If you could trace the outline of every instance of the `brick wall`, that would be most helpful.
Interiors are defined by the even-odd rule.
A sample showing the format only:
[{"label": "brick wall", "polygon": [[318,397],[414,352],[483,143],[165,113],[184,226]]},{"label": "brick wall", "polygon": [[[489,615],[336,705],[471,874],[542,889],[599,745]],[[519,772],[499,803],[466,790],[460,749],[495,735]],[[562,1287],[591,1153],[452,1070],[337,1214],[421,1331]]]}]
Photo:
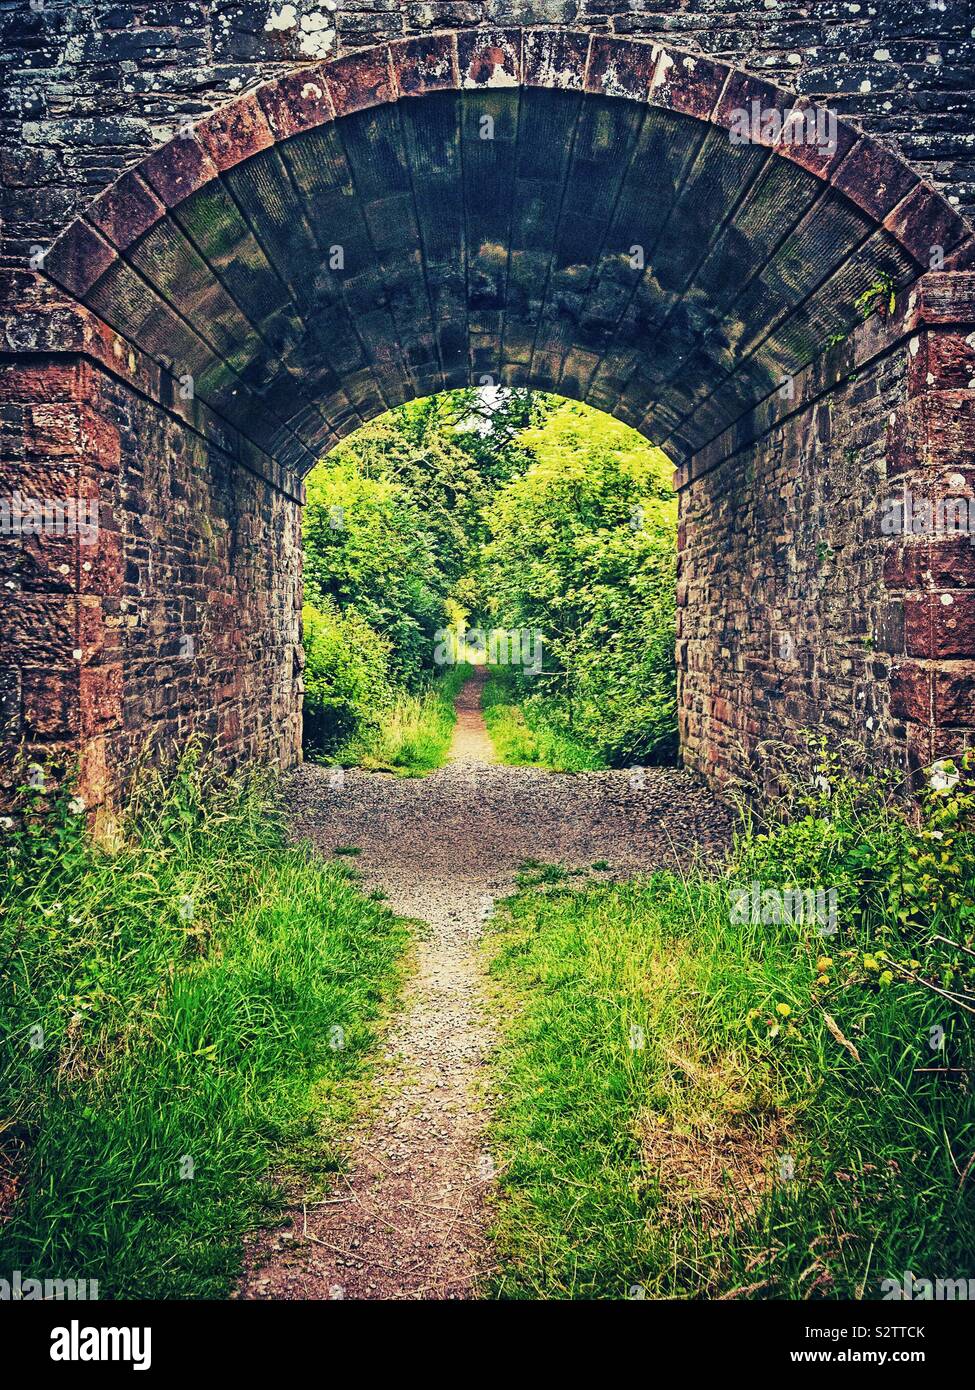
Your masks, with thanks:
[{"label": "brick wall", "polygon": [[[1,167],[5,275],[0,426],[8,479],[19,487],[95,498],[101,522],[95,548],[71,538],[3,541],[0,580],[17,601],[5,605],[0,691],[9,746],[23,731],[33,752],[82,756],[85,795],[97,802],[111,793],[144,737],[167,743],[199,730],[233,758],[257,756],[287,765],[299,754],[299,498],[284,469],[199,402],[180,403],[158,365],[27,269],[32,246],[45,246],[120,171],[135,164],[178,128],[269,77],[403,32],[494,23],[566,23],[652,37],[727,59],[826,100],[907,158],[964,210],[975,206],[971,127],[972,43],[968,7],[897,0],[872,5],[591,0],[580,4],[289,4],[5,3],[0,0],[4,140]],[[967,539],[883,534],[882,504],[896,484],[920,496],[972,490],[975,295],[970,271],[928,276],[887,323],[875,318],[689,460],[681,472],[681,719],[687,759],[719,784],[750,776],[772,742],[798,742],[807,724],[862,741],[906,768],[968,739],[974,726],[975,572]]]}]

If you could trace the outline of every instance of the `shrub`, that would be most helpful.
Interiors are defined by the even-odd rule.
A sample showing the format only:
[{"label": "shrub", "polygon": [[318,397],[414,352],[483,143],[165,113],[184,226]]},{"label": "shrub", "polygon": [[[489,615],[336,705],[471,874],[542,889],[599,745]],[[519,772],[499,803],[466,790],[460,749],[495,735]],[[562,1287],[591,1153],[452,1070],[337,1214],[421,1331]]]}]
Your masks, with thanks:
[{"label": "shrub", "polygon": [[327,754],[335,752],[356,737],[361,737],[377,727],[383,711],[392,701],[388,664],[389,644],[354,610],[340,611],[336,605],[326,600],[321,610],[306,602],[302,612],[305,650],[305,743],[311,750]]}]

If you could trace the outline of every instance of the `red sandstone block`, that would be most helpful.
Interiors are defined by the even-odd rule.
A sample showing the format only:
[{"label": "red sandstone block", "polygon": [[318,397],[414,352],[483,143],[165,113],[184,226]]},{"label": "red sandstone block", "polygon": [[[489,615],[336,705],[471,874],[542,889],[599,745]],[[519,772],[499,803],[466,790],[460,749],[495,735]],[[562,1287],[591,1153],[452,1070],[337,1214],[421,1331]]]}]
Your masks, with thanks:
[{"label": "red sandstone block", "polygon": [[81,374],[79,363],[52,362],[41,364],[26,364],[18,362],[0,363],[0,396],[6,404],[37,402],[77,401],[81,394]]},{"label": "red sandstone block", "polygon": [[176,207],[193,193],[217,177],[217,169],[203,147],[190,134],[176,137],[147,158],[140,167],[140,171],[168,208]]},{"label": "red sandstone block", "polygon": [[967,390],[971,381],[975,378],[975,335],[946,330],[938,331],[924,330],[910,339],[908,357],[908,395],[917,395],[930,389]]},{"label": "red sandstone block", "polygon": [[118,640],[116,634],[106,626],[104,607],[99,597],[94,595],[85,595],[80,598],[77,611],[78,621],[78,649],[82,654],[82,659],[87,662],[103,659],[117,648]]},{"label": "red sandstone block", "polygon": [[82,593],[114,598],[122,593],[125,564],[122,538],[116,533],[100,527],[95,545],[79,545],[79,588]]},{"label": "red sandstone block", "polygon": [[403,96],[422,95],[429,92],[454,89],[459,85],[455,37],[447,34],[436,35],[396,42],[390,45],[390,58],[398,89]]},{"label": "red sandstone block", "polygon": [[9,488],[16,487],[24,498],[65,498],[74,497],[89,498],[94,497],[96,490],[93,479],[88,472],[70,461],[58,460],[51,462],[29,460],[8,465],[8,469],[5,475],[5,486]]},{"label": "red sandstone block", "polygon": [[972,741],[971,733],[928,725],[909,723],[906,728],[906,741],[909,766],[914,769],[927,768],[934,762],[942,759],[957,758]]},{"label": "red sandstone block", "polygon": [[252,93],[229,103],[198,123],[195,128],[196,137],[216,168],[221,172],[239,163],[273,144],[275,138],[256,94]]},{"label": "red sandstone block", "polygon": [[279,140],[332,121],[335,114],[323,68],[316,67],[289,74],[258,89],[256,95],[274,135]]},{"label": "red sandstone block", "polygon": [[81,220],[77,220],[57,239],[45,258],[44,265],[46,271],[53,280],[74,295],[81,297],[100,279],[117,258],[116,249],[96,231]]},{"label": "red sandstone block", "polygon": [[941,669],[933,671],[933,707],[935,723],[942,726],[975,726],[975,663],[967,662],[957,669]]},{"label": "red sandstone block", "polygon": [[932,540],[923,538],[894,547],[885,555],[884,582],[889,589],[932,589],[975,588],[975,547],[968,537]]},{"label": "red sandstone block", "polygon": [[482,88],[512,87],[520,84],[522,71],[521,52],[522,37],[520,30],[473,30],[460,32],[457,36],[458,70],[460,86],[467,89]]},{"label": "red sandstone block", "polygon": [[897,406],[888,425],[886,448],[888,475],[893,476],[920,467],[958,467],[970,462],[975,456],[975,393],[968,391],[946,391],[930,390]]},{"label": "red sandstone block", "polygon": [[913,317],[917,325],[963,325],[967,334],[975,323],[975,270],[952,270],[940,272],[930,271],[919,279],[911,289],[911,301]]},{"label": "red sandstone block", "polygon": [[116,775],[110,775],[108,770],[109,756],[106,737],[100,736],[83,740],[81,747],[79,766],[78,791],[89,809],[103,804],[108,796],[110,788],[118,783],[118,770],[123,764],[127,749],[112,760]]},{"label": "red sandstone block", "polygon": [[718,101],[729,72],[726,66],[694,55],[672,54],[662,49],[658,55],[657,64],[650,84],[649,99],[651,103],[705,120],[709,118]]},{"label": "red sandstone block", "polygon": [[[806,97],[800,97],[786,116],[788,136],[784,136],[779,145],[780,151],[801,167],[818,176],[828,178],[860,138],[858,132],[841,119],[829,108],[816,105]],[[814,129],[817,135],[816,139],[800,138],[804,131],[807,136]],[[817,136],[824,131],[827,138],[822,143]]]},{"label": "red sandstone block", "polygon": [[896,667],[891,675],[891,710],[895,717],[926,724],[930,719],[932,703],[932,679],[930,669],[911,663],[905,663]]},{"label": "red sandstone block", "polygon": [[77,589],[77,558],[78,544],[75,536],[38,534],[22,537],[21,558],[21,582],[24,592],[49,593],[74,593]]},{"label": "red sandstone block", "polygon": [[124,251],[153,225],[165,215],[165,207],[143,180],[134,172],[125,173],[101,195],[85,215],[107,238],[118,249]]},{"label": "red sandstone block", "polygon": [[83,457],[84,462],[104,473],[117,473],[121,465],[121,446],[119,429],[88,407],[83,407],[81,415]]},{"label": "red sandstone block", "polygon": [[975,237],[970,234],[950,254],[946,260],[944,269],[949,272],[962,272],[975,270]]},{"label": "red sandstone block", "polygon": [[[714,113],[715,124],[731,129],[740,124],[744,114],[753,143],[771,146],[775,143],[782,121],[795,104],[794,95],[750,74],[733,70],[725,85]],[[763,117],[770,112],[778,112],[779,120],[774,127]],[[756,109],[760,114],[757,123],[753,118]]]},{"label": "red sandstone block", "polygon": [[601,35],[593,37],[585,84],[588,92],[642,101],[646,99],[650,81],[656,66],[656,53],[654,45],[637,43]]},{"label": "red sandstone block", "polygon": [[82,421],[82,407],[80,403],[61,401],[34,404],[25,411],[23,440],[25,456],[41,460],[66,460],[76,463],[82,461],[84,451]]},{"label": "red sandstone block", "polygon": [[523,69],[525,85],[566,90],[584,90],[586,70],[590,39],[587,35],[569,31],[545,30],[526,30],[523,36]]},{"label": "red sandstone block", "polygon": [[714,697],[710,704],[710,713],[713,720],[731,726],[734,721],[734,711],[729,701],[722,697]]},{"label": "red sandstone block", "polygon": [[932,659],[975,658],[975,592],[963,591],[954,593],[929,594],[918,597],[909,597],[905,602],[905,640],[907,654]]},{"label": "red sandstone block", "polygon": [[397,93],[391,73],[388,48],[383,46],[361,54],[355,54],[331,64],[325,70],[327,88],[336,116],[346,115],[375,105],[395,101]]},{"label": "red sandstone block", "polygon": [[884,220],[884,226],[923,268],[937,268],[936,248],[945,253],[957,246],[969,233],[963,220],[940,195],[924,184],[918,184],[894,208]]},{"label": "red sandstone block", "polygon": [[59,666],[71,660],[75,648],[76,598],[70,594],[25,593],[18,595],[16,604],[8,605],[4,615],[5,621],[0,627],[0,652],[15,664],[50,665]]},{"label": "red sandstone block", "polygon": [[110,728],[120,726],[122,721],[123,687],[123,668],[120,664],[93,666],[81,666],[79,676],[79,698],[82,730],[87,734],[100,733]]},{"label": "red sandstone block", "polygon": [[80,726],[79,681],[79,668],[41,669],[26,667],[21,671],[21,684],[24,723],[28,737],[64,737],[77,733]]},{"label": "red sandstone block", "polygon": [[867,138],[863,138],[850,151],[831,176],[831,183],[846,195],[870,217],[881,220],[898,205],[919,182],[917,175],[904,163]]}]

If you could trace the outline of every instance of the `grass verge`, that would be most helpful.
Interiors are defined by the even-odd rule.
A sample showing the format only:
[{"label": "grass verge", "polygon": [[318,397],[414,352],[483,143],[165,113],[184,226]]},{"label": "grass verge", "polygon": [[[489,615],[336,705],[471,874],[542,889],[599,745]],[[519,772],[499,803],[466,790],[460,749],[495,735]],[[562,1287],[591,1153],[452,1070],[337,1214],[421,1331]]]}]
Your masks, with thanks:
[{"label": "grass verge", "polygon": [[[627,883],[569,888],[544,874],[497,912],[486,937],[501,1036],[489,1084],[498,1097],[494,1146],[499,1181],[494,1216],[499,1271],[494,1291],[501,1298],[737,1297],[746,1298],[881,1298],[901,1286],[905,1277],[975,1277],[975,1056],[972,1027],[973,811],[971,792],[943,791],[914,822],[861,786],[858,792],[835,786],[786,825],[764,832],[746,826],[727,874],[657,875]],[[824,938],[817,921],[780,920],[767,897],[756,921],[735,885],[786,886],[807,882],[837,885],[838,932]]]},{"label": "grass verge", "polygon": [[473,668],[465,664],[458,664],[436,680],[429,690],[415,696],[403,695],[378,717],[377,726],[353,740],[337,756],[336,761],[345,765],[357,765],[373,770],[392,771],[401,776],[417,777],[425,775],[446,763],[456,719],[454,702],[462,685],[470,677]]},{"label": "grass verge", "polygon": [[599,769],[608,766],[598,755],[555,724],[547,715],[544,705],[536,702],[519,703],[516,689],[507,672],[500,669],[491,669],[482,693],[482,706],[488,730],[495,747],[499,762],[511,766],[536,766],[558,772],[573,772]]},{"label": "grass verge", "polygon": [[9,1044],[0,1076],[0,1159],[7,1172],[8,1208],[0,1233],[0,1267],[41,1278],[97,1278],[100,1297],[208,1298],[226,1296],[241,1268],[242,1235],[267,1216],[274,1198],[267,1174],[296,1163],[304,1178],[339,1166],[333,1139],[360,1103],[382,1014],[398,991],[408,927],[358,891],[350,869],[323,860],[308,846],[287,846],[269,789],[256,779],[212,786],[189,754],[171,780],[150,777],[126,823],[121,847],[110,853],[92,845],[64,796],[45,817],[28,811],[24,830],[6,834],[0,885],[0,1030]]}]

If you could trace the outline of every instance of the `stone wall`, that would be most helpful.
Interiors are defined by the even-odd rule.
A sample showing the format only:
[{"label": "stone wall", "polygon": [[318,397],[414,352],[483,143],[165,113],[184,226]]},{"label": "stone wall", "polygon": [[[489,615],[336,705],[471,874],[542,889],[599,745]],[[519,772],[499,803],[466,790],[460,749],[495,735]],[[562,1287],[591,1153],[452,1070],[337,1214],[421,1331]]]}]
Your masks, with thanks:
[{"label": "stone wall", "polygon": [[889,323],[875,318],[680,471],[678,656],[681,669],[680,722],[685,760],[718,785],[757,781],[774,790],[793,750],[805,746],[807,730],[825,734],[832,750],[849,740],[905,774],[975,742],[975,535],[949,532],[923,504],[953,499],[946,517],[975,520],[975,410],[969,384],[975,375],[975,276],[925,276]]},{"label": "stone wall", "polygon": [[39,355],[2,365],[4,455],[23,497],[55,498],[79,495],[91,501],[84,532],[59,536],[4,536],[0,542],[0,579],[6,594],[0,652],[4,675],[3,774],[7,791],[15,777],[14,750],[54,767],[80,761],[80,792],[92,807],[114,799],[127,772],[144,749],[172,751],[196,733],[230,765],[258,757],[265,764],[289,766],[300,757],[301,654],[300,499],[270,483],[182,419],[88,357]]},{"label": "stone wall", "polygon": [[6,264],[22,268],[32,245],[44,246],[115,177],[177,131],[182,121],[198,117],[271,76],[394,36],[487,25],[573,25],[585,29],[655,39],[743,66],[795,91],[820,99],[903,156],[963,211],[975,210],[975,139],[972,117],[975,82],[975,18],[964,0],[804,0],[511,0],[447,0],[443,3],[405,3],[401,0],[229,0],[118,3],[114,0],[4,0],[0,7],[0,105],[2,146],[3,252]]}]

